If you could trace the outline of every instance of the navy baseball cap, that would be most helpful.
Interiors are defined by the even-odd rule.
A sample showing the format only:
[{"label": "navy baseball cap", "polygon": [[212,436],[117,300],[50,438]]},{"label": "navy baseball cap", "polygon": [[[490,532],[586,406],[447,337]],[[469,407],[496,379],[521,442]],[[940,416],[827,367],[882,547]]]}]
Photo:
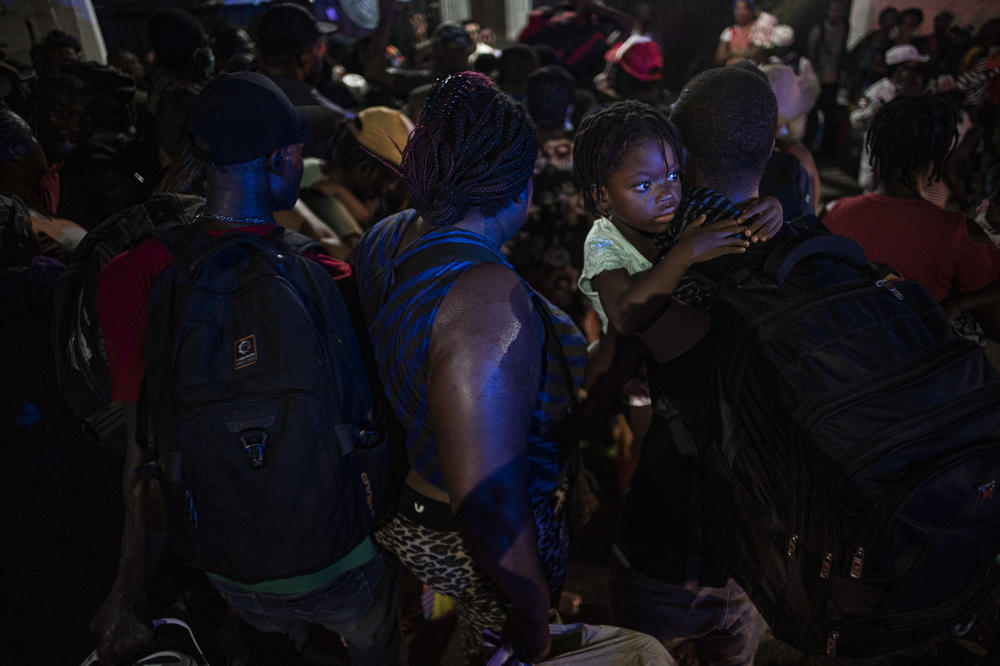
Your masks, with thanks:
[{"label": "navy baseball cap", "polygon": [[275,149],[298,143],[312,143],[331,135],[336,126],[335,119],[320,106],[295,107],[277,85],[266,76],[256,72],[238,72],[220,76],[208,82],[197,97],[190,112],[187,131],[195,155],[219,165],[230,165],[249,161],[265,156]]}]

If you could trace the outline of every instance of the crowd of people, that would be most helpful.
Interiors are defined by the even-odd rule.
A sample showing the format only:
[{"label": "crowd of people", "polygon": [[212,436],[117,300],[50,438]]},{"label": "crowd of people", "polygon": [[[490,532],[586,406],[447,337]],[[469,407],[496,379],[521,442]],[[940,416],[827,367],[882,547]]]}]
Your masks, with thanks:
[{"label": "crowd of people", "polygon": [[[712,290],[691,269],[747,254],[796,220],[816,214],[829,231],[855,239],[869,258],[925,285],[961,334],[978,342],[1000,366],[1000,16],[974,29],[944,9],[925,33],[921,9],[883,9],[874,30],[848,49],[847,1],[829,0],[823,20],[800,39],[760,2],[736,0],[710,63],[675,93],[662,86],[666,63],[644,7],[633,16],[590,1],[532,11],[517,43],[495,48],[491,29],[472,20],[429,26],[422,15],[410,15],[411,34],[399,39],[401,3],[381,0],[379,21],[364,39],[348,39],[304,5],[280,2],[262,8],[249,26],[207,25],[184,9],[161,9],[148,18],[150,55],[117,50],[103,63],[82,61],[80,44],[69,34],[53,30],[31,51],[31,64],[0,60],[0,256],[6,276],[32,276],[49,289],[89,232],[160,194],[200,197],[196,223],[215,239],[239,232],[268,240],[286,230],[311,239],[302,256],[318,267],[346,305],[369,376],[376,413],[383,402],[400,457],[377,527],[334,546],[330,559],[240,578],[238,564],[200,566],[241,621],[263,632],[286,633],[301,650],[312,622],[340,634],[353,663],[385,664],[400,660],[399,581],[401,568],[456,603],[462,663],[475,663],[506,641],[523,661],[539,661],[554,648],[548,622],[565,578],[573,509],[578,502],[580,432],[563,426],[576,413],[598,424],[582,436],[594,450],[615,446],[622,503],[611,536],[611,621],[651,635],[670,650],[689,643],[704,664],[752,663],[765,622],[730,572],[724,545],[728,516],[692,510],[695,474],[676,451],[678,412],[697,443],[712,430],[694,417],[709,388]],[[191,250],[157,235],[110,260],[95,280],[111,399],[125,405],[124,529],[118,575],[91,622],[102,664],[122,663],[151,639],[149,588],[167,542],[160,488],[170,488],[168,463],[152,460],[143,438],[144,380],[161,361],[146,356],[160,317],[148,305],[164,297],[161,276],[182,274],[174,259]],[[3,428],[17,436],[65,405],[24,394]],[[834,165],[858,181],[858,195],[824,202],[819,170]],[[236,368],[257,363],[257,346],[236,352]]]}]

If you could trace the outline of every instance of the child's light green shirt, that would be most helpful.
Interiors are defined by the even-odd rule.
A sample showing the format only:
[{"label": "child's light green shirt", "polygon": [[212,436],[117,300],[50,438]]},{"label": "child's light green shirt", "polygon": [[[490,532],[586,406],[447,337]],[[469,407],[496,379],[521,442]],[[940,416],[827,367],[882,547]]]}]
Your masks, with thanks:
[{"label": "child's light green shirt", "polygon": [[620,232],[609,219],[601,217],[595,220],[585,242],[584,249],[584,264],[579,283],[580,291],[590,298],[600,319],[603,332],[607,332],[608,324],[607,316],[601,304],[599,296],[592,286],[591,281],[594,276],[606,271],[624,269],[631,275],[648,270],[653,266]]}]

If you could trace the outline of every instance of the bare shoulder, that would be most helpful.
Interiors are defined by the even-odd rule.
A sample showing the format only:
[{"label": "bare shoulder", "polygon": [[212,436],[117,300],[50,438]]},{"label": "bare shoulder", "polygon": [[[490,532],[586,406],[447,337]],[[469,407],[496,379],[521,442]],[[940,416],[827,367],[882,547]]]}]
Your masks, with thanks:
[{"label": "bare shoulder", "polygon": [[513,270],[500,264],[480,264],[464,273],[450,290],[444,299],[435,320],[432,336],[432,345],[449,344],[461,344],[473,336],[479,339],[491,340],[505,348],[504,341],[525,340],[521,333],[528,332],[533,334],[526,339],[538,339],[541,328],[530,293]]}]

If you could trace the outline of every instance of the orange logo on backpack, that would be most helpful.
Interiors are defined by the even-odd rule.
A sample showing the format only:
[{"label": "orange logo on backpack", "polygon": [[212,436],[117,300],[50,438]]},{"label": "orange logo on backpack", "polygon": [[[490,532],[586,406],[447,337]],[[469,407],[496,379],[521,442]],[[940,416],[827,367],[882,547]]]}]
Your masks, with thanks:
[{"label": "orange logo on backpack", "polygon": [[237,340],[234,344],[234,371],[256,363],[258,359],[255,335],[251,335]]}]

